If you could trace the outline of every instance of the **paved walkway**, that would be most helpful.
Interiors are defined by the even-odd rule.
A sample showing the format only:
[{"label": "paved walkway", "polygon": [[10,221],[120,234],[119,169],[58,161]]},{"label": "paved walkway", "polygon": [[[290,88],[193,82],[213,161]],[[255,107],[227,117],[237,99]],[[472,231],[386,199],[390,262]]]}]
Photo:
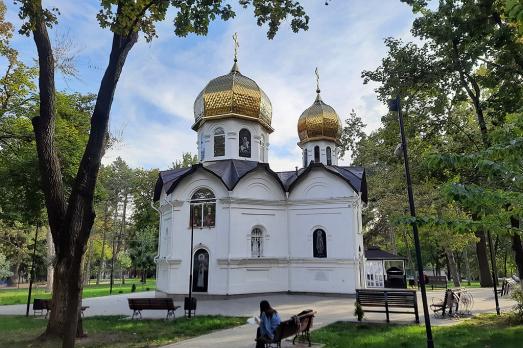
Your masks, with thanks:
[{"label": "paved walkway", "polygon": [[[219,314],[229,316],[240,316],[251,317],[258,314],[258,304],[260,300],[267,299],[278,311],[284,320],[304,309],[310,308],[318,311],[313,325],[316,329],[339,320],[356,320],[353,314],[354,308],[354,299],[324,296],[275,294],[274,295],[254,296],[216,300],[204,300],[198,301],[198,314]],[[254,337],[256,329],[254,325],[247,324],[239,327],[215,332],[178,343],[166,346],[166,348],[197,348],[202,347],[225,348],[249,348],[254,347]],[[127,297],[154,297],[153,291],[85,299],[83,303],[89,307],[85,314],[86,316],[105,315],[131,315],[127,302]],[[473,314],[488,312],[495,312],[495,307],[492,289],[469,289],[474,298]],[[9,305],[0,307],[0,315],[14,314],[25,315],[25,305]],[[397,314],[390,317],[396,323],[413,323],[413,315]],[[364,320],[384,322],[386,314],[376,313],[367,313]],[[431,322],[435,325],[451,325],[460,321],[455,319],[437,319],[431,316]],[[144,318],[165,318],[165,311],[151,311],[143,311]],[[510,310],[514,302],[508,298],[502,298],[499,303],[502,311]],[[432,298],[443,298],[444,290],[428,291],[428,300],[430,305]],[[420,297],[419,300],[420,320],[423,324],[423,314]],[[175,311],[177,316],[183,316],[183,309]],[[284,342],[283,347],[292,346],[290,342]]]}]

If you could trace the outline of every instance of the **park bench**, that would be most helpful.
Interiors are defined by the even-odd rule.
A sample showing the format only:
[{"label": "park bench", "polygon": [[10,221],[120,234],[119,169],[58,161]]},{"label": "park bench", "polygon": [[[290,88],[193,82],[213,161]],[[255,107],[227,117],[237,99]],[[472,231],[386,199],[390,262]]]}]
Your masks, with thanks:
[{"label": "park bench", "polygon": [[317,313],[312,310],[305,310],[285,321],[282,321],[276,329],[275,331],[274,338],[270,341],[265,341],[265,348],[275,347],[280,348],[282,340],[289,337],[294,336],[293,341],[293,346],[298,337],[302,338],[308,342],[309,348],[311,345],[310,334],[310,330],[312,327],[314,315]]},{"label": "park bench", "polygon": [[[399,314],[414,314],[416,323],[419,323],[418,308],[416,290],[380,289],[356,289],[356,301],[362,308],[366,312],[386,313],[386,321],[390,323],[390,313]],[[372,309],[366,309],[363,307],[369,307]],[[376,309],[381,307],[384,309]]]},{"label": "park bench", "polygon": [[181,307],[179,306],[175,306],[172,298],[128,298],[129,309],[133,310],[132,319],[138,316],[142,318],[141,310],[167,310],[167,314],[166,319],[175,318],[175,310]]},{"label": "park bench", "polygon": [[447,289],[448,287],[447,277],[445,276],[428,276],[427,279],[427,285],[430,285],[433,291],[435,287],[438,288],[443,288]]},{"label": "park bench", "polygon": [[51,309],[51,300],[45,299],[39,299],[35,298],[33,302],[33,313],[35,317],[38,311],[39,315],[43,315],[45,310],[45,318],[47,318],[48,314]]},{"label": "park bench", "polygon": [[[38,314],[43,315],[45,310],[45,318],[47,318],[50,311],[51,311],[52,301],[49,299],[41,299],[35,298],[33,301],[33,309],[34,315],[35,317],[37,311],[41,312]],[[82,317],[84,315],[84,311],[90,307],[88,306],[81,306],[81,313]]]}]

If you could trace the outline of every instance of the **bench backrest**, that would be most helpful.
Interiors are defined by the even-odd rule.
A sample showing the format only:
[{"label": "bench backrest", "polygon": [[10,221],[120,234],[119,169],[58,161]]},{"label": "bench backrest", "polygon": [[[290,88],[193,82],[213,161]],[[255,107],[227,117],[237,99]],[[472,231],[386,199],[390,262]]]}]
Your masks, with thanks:
[{"label": "bench backrest", "polygon": [[446,284],[447,282],[447,277],[445,276],[428,276],[428,284]]},{"label": "bench backrest", "polygon": [[390,307],[415,307],[417,299],[415,291],[395,290],[377,290],[357,289],[356,292],[357,297],[357,301],[360,305],[365,306],[385,307],[387,305]]},{"label": "bench backrest", "polygon": [[298,329],[299,329],[297,322],[293,319],[291,317],[291,319],[280,322],[278,326],[275,331],[274,337],[274,341],[281,341],[281,340],[294,335],[298,333]]},{"label": "bench backrest", "polygon": [[133,310],[152,309],[166,309],[168,310],[175,309],[174,303],[172,298],[128,298],[129,308]]},{"label": "bench backrest", "polygon": [[35,298],[33,304],[33,310],[49,310],[51,307],[51,300],[47,299],[39,299]]},{"label": "bench backrest", "polygon": [[300,312],[297,316],[296,314],[295,318],[300,321],[299,322],[298,333],[310,330],[312,326],[315,313],[312,309],[311,309]]}]

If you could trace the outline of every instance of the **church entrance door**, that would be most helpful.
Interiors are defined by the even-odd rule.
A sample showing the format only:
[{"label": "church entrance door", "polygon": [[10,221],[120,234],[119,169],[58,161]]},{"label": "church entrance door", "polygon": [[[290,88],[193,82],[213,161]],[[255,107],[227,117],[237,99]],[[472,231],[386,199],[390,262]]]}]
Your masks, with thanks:
[{"label": "church entrance door", "polygon": [[209,256],[208,252],[204,249],[199,249],[194,253],[193,268],[193,278],[192,291],[197,292],[208,292],[208,280],[209,260]]}]

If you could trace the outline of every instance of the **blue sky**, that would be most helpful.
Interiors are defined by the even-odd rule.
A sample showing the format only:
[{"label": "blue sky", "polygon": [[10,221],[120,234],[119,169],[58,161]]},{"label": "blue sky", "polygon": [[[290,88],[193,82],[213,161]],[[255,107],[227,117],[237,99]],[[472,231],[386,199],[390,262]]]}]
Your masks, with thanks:
[{"label": "blue sky", "polygon": [[[361,71],[376,68],[386,53],[382,39],[389,36],[411,39],[409,31],[413,16],[408,7],[397,0],[332,0],[326,7],[323,0],[300,0],[311,18],[309,31],[294,34],[284,22],[274,41],[266,38],[266,28],[257,26],[251,8],[246,10],[237,7],[237,17],[227,22],[217,21],[211,24],[207,37],[190,36],[178,39],[173,33],[172,16],[158,25],[159,38],[148,44],[142,37],[129,55],[117,88],[111,114],[110,129],[121,137],[121,141],[105,155],[104,162],[109,162],[120,156],[132,166],[137,167],[165,169],[184,152],[196,153],[196,133],[189,128],[193,122],[193,101],[210,79],[227,73],[232,65],[233,53],[232,34],[237,31],[240,40],[239,57],[240,71],[255,80],[270,98],[273,106],[273,127],[275,131],[270,137],[269,161],[275,170],[288,170],[300,165],[301,160],[296,127],[299,116],[315,100],[315,67],[319,67],[323,100],[335,108],[343,121],[353,108],[367,124],[367,133],[377,127],[386,108],[377,101],[372,85],[362,85]],[[112,33],[99,27],[95,17],[100,3],[96,0],[43,0],[46,7],[56,7],[60,9],[59,23],[49,34],[53,40],[65,36],[73,42],[72,49],[79,74],[78,79],[57,78],[58,89],[67,91],[96,92],[108,59]],[[36,54],[33,39],[16,35],[12,41],[25,61],[32,64]],[[7,0],[8,19],[18,27],[17,8]]]}]

